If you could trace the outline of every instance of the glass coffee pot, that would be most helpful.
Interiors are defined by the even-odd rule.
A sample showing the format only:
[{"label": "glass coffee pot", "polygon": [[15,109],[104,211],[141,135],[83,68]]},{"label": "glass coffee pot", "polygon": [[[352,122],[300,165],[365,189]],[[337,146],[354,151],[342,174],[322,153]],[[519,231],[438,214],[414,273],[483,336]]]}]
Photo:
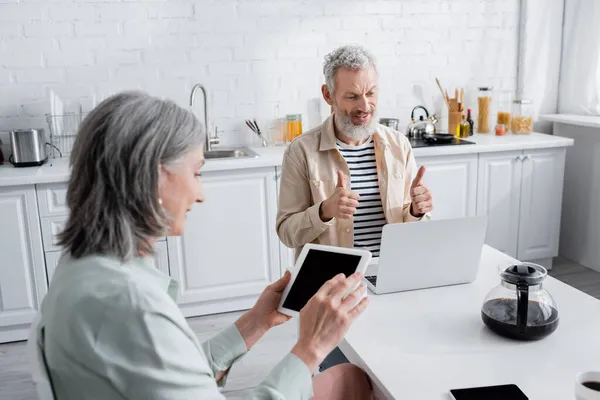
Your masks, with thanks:
[{"label": "glass coffee pot", "polygon": [[500,267],[500,273],[501,283],[486,296],[481,312],[483,321],[491,330],[500,335],[519,340],[535,340],[544,338],[554,332],[558,326],[559,320],[558,308],[552,296],[542,286],[543,282],[547,275],[547,270],[542,266],[531,263],[522,263],[505,267]]}]

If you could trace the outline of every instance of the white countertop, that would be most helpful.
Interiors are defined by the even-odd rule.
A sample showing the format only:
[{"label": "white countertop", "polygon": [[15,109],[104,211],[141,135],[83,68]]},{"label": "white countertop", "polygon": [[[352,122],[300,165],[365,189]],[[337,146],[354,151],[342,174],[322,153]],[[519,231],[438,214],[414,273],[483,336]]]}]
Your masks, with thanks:
[{"label": "white countertop", "polygon": [[538,118],[541,120],[559,123],[569,124],[573,125],[600,128],[600,116],[574,115],[576,114],[550,114],[548,115],[542,115]]},{"label": "white countertop", "polygon": [[[0,167],[0,187],[5,186],[11,186],[27,184],[33,184],[63,182],[68,181],[70,175],[69,158],[61,158],[59,159],[49,159],[47,163],[40,167],[30,167],[16,168],[7,162]],[[281,146],[261,148],[253,148],[251,149],[260,155],[256,158],[211,160],[207,161],[202,170],[204,172],[220,171],[253,168],[281,166],[285,147]]]},{"label": "white countertop", "polygon": [[364,368],[377,386],[390,398],[403,399],[448,399],[449,389],[516,383],[531,400],[574,399],[574,382],[577,372],[600,369],[600,301],[551,277],[546,278],[544,286],[555,299],[559,312],[559,326],[555,332],[540,341],[525,342],[506,339],[491,332],[482,322],[480,311],[486,295],[500,283],[497,266],[515,263],[514,259],[488,246],[484,246],[477,279],[475,283],[381,295],[369,293],[370,305],[355,322],[339,347],[351,361]]},{"label": "white countertop", "polygon": [[424,156],[449,155],[458,154],[483,153],[503,151],[524,150],[547,148],[565,147],[572,146],[574,142],[572,139],[535,132],[527,135],[517,135],[509,134],[502,136],[497,136],[494,134],[477,134],[466,139],[467,140],[475,143],[475,145],[464,145],[440,146],[414,149],[415,157]]},{"label": "white countertop", "polygon": [[[453,155],[547,148],[573,146],[573,139],[538,133],[533,133],[529,135],[516,135],[496,136],[492,134],[481,134],[472,136],[467,140],[475,142],[475,145],[441,146],[414,149],[415,157]],[[50,159],[48,163],[40,167],[34,167],[16,168],[6,162],[0,169],[0,187],[28,184],[67,182],[70,175],[67,157],[63,159]],[[277,166],[281,165],[285,149],[284,145],[265,148],[251,148],[260,156],[252,159],[242,159],[208,160],[202,172],[220,171]]]}]

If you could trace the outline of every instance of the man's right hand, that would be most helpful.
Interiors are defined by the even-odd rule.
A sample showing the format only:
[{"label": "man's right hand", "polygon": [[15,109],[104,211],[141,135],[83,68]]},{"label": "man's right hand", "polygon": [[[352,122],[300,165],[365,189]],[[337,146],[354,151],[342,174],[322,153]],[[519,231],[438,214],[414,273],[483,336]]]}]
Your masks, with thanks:
[{"label": "man's right hand", "polygon": [[359,195],[355,192],[346,189],[344,183],[344,177],[341,171],[337,171],[338,180],[334,194],[330,197],[321,203],[320,214],[321,221],[328,222],[333,218],[342,219],[350,219],[356,213],[358,205]]}]

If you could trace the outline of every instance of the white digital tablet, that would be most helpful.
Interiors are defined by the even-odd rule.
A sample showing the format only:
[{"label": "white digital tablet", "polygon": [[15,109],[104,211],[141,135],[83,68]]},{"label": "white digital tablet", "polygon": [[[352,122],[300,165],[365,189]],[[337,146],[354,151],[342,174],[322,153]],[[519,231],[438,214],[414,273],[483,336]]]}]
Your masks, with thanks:
[{"label": "white digital tablet", "polygon": [[292,317],[298,316],[300,311],[322,286],[326,282],[340,273],[344,273],[348,277],[357,271],[365,272],[371,258],[371,253],[366,250],[354,249],[312,244],[306,244],[303,249],[295,265],[291,270],[291,279],[284,291],[278,308],[279,312]]}]

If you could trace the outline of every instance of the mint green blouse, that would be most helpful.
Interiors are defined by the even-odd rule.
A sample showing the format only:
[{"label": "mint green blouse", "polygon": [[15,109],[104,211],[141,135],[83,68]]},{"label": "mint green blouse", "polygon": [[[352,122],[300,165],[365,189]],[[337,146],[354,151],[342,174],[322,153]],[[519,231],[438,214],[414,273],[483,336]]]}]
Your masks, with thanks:
[{"label": "mint green blouse", "polygon": [[[47,295],[42,304],[38,336],[42,334],[47,367],[56,397],[60,400],[117,399],[186,399],[224,399],[218,387],[225,384],[226,376],[217,384],[215,377],[218,372],[226,370],[247,351],[244,340],[233,324],[210,340],[200,343],[176,304],[177,282],[156,269],[151,258],[137,258],[131,262],[121,263],[118,259],[104,256],[90,256],[75,260],[64,254],[57,267]],[[248,394],[247,399],[307,399],[312,397],[312,379],[308,367],[293,354],[289,354],[272,370],[263,382]]]}]

